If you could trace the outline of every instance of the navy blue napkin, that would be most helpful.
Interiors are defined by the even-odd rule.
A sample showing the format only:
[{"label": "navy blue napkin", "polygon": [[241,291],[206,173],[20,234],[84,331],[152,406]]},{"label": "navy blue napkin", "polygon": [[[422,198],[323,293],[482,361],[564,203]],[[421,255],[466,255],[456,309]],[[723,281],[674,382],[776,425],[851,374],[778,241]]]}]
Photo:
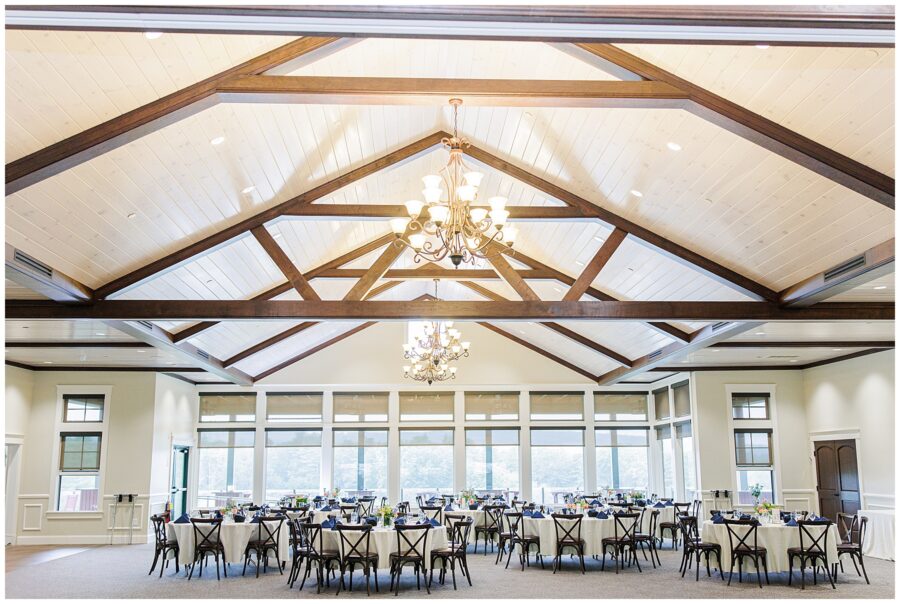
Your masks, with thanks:
[{"label": "navy blue napkin", "polygon": [[478,504],[470,504],[469,507],[470,510],[477,510],[478,508]]},{"label": "navy blue napkin", "polygon": [[671,501],[667,501],[666,503],[665,501],[665,507],[673,506],[675,504]]},{"label": "navy blue napkin", "polygon": [[657,502],[651,507],[656,508],[663,508],[667,506],[665,504],[661,502]]},{"label": "navy blue napkin", "polygon": [[215,514],[215,518],[220,519],[224,518],[220,510],[217,510]]},{"label": "navy blue napkin", "polygon": [[791,519],[785,523],[785,526],[797,527],[799,525],[798,524],[795,519]]},{"label": "navy blue napkin", "polygon": [[544,518],[544,516],[541,512],[537,511],[534,511],[531,518],[540,519]]},{"label": "navy blue napkin", "polygon": [[182,524],[186,523],[190,523],[190,518],[188,514],[184,513],[173,522],[175,523]]},{"label": "navy blue napkin", "polygon": [[250,523],[260,523],[260,516],[254,516],[250,521]]},{"label": "navy blue napkin", "polygon": [[642,499],[638,499],[640,500],[635,500],[635,505],[641,507],[645,507],[646,505],[646,501]]},{"label": "navy blue napkin", "polygon": [[441,523],[436,520],[437,519],[431,518],[429,519],[428,519],[431,525],[436,527],[441,526]]},{"label": "navy blue napkin", "polygon": [[374,516],[367,516],[365,522],[368,524],[372,526],[376,526],[377,524],[377,518]]},{"label": "navy blue napkin", "polygon": [[529,509],[527,509],[523,511],[523,516],[528,517],[533,517],[533,510]]},{"label": "navy blue napkin", "polygon": [[241,514],[235,514],[233,518],[235,523],[241,523],[245,522],[245,516]]},{"label": "navy blue napkin", "polygon": [[604,520],[609,518],[608,514],[606,512],[600,511],[599,511],[596,516],[597,519]]},{"label": "navy blue napkin", "polygon": [[725,520],[725,518],[721,515],[715,515],[712,520],[713,524],[724,524]]},{"label": "navy blue napkin", "polygon": [[328,512],[326,511],[332,511],[332,510],[331,506],[327,506],[327,505],[323,507],[318,511]]},{"label": "navy blue napkin", "polygon": [[394,522],[395,525],[405,525],[406,523],[406,518],[404,517],[398,517]]},{"label": "navy blue napkin", "polygon": [[444,511],[452,511],[453,509],[452,504],[448,504],[444,509]]},{"label": "navy blue napkin", "polygon": [[597,510],[592,509],[587,511],[587,513],[588,517],[595,518],[597,517],[599,513]]},{"label": "navy blue napkin", "polygon": [[590,505],[594,506],[595,505],[602,505],[600,501],[597,499],[595,499],[590,502]]},{"label": "navy blue napkin", "polygon": [[331,518],[326,518],[321,524],[322,528],[325,529],[329,529],[333,528],[337,524],[336,523],[335,519]]}]

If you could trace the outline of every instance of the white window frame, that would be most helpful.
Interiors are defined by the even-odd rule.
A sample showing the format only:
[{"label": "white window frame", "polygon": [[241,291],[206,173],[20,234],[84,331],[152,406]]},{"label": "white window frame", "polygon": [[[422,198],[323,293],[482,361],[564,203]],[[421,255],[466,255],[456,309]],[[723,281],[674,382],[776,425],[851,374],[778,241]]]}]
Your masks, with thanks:
[{"label": "white window frame", "polygon": [[[104,513],[106,460],[109,443],[108,433],[109,419],[111,411],[113,385],[58,385],[54,427],[53,435],[54,439],[50,470],[51,486],[53,490],[51,494],[51,509],[47,514],[62,514],[95,515]],[[61,436],[62,432],[69,433],[101,433],[99,468],[98,467],[98,509],[94,511],[59,511],[59,482],[62,475],[67,474],[60,471]],[[99,422],[65,422],[65,395],[89,395],[87,394],[104,395],[103,421]]]},{"label": "white window frame", "polygon": [[[738,487],[737,474],[739,467],[736,462],[735,439],[735,430],[771,430],[771,448],[772,457],[770,466],[756,468],[762,470],[768,468],[772,471],[773,493],[774,503],[781,504],[784,500],[781,480],[780,463],[780,455],[778,443],[777,407],[776,384],[771,383],[761,384],[725,384],[726,393],[725,402],[727,406],[727,420],[730,451],[729,458],[731,470],[732,500],[735,507],[749,507],[738,505],[737,500]],[[732,395],[745,392],[764,393],[769,394],[769,419],[765,420],[753,419],[744,419],[734,420],[732,412]],[[749,466],[741,466],[741,468],[754,468]]]}]

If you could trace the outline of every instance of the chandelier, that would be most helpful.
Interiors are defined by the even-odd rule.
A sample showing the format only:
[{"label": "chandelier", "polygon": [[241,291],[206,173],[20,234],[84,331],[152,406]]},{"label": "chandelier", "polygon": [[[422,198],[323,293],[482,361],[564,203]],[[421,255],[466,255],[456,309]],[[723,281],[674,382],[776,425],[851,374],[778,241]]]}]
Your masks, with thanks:
[{"label": "chandelier", "polygon": [[[448,364],[469,355],[470,342],[461,341],[461,333],[453,327],[453,321],[431,321],[424,324],[423,333],[413,335],[413,343],[403,343],[404,358],[412,361],[412,365],[403,365],[404,377],[426,382],[429,386],[436,381],[444,381],[456,378],[457,368]],[[435,299],[437,299],[437,288],[438,280],[435,280]]]},{"label": "chandelier", "polygon": [[[448,257],[456,268],[464,261],[475,265],[475,259],[494,256],[512,247],[517,235],[515,227],[505,225],[510,212],[505,209],[507,198],[499,196],[488,198],[488,207],[476,205],[478,189],[484,175],[471,169],[463,160],[463,150],[470,142],[458,136],[458,110],[463,100],[454,98],[450,100],[454,117],[453,136],[441,141],[449,150],[448,164],[437,173],[422,178],[425,187],[422,193],[425,201],[415,200],[407,201],[405,205],[409,218],[397,218],[390,221],[392,230],[397,238],[397,243],[415,250],[414,262],[418,263],[423,260],[438,262]],[[408,240],[402,237],[408,233]]]}]

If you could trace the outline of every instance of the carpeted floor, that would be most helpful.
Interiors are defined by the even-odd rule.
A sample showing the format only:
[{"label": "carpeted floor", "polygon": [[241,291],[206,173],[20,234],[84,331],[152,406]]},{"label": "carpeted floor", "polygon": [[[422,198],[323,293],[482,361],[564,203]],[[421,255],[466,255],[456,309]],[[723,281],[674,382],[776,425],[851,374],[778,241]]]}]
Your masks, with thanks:
[{"label": "carpeted floor", "polygon": [[[634,567],[616,575],[608,563],[606,571],[600,572],[600,561],[587,560],[587,575],[580,575],[577,560],[564,559],[564,569],[554,576],[548,562],[546,571],[534,566],[522,571],[495,566],[493,556],[469,555],[474,586],[470,588],[462,576],[458,575],[459,590],[454,591],[449,580],[445,586],[434,584],[431,597],[448,598],[666,598],[701,598],[746,597],[761,598],[894,598],[894,563],[867,558],[867,569],[872,585],[857,576],[849,561],[844,566],[850,572],[841,575],[835,591],[827,583],[801,590],[798,585],[787,587],[786,576],[771,576],[772,584],[761,589],[753,582],[738,584],[736,576],[730,588],[716,577],[707,579],[702,571],[699,583],[691,577],[682,579],[677,571],[681,555],[668,550],[661,553],[662,567],[653,570],[647,562],[641,574]],[[152,557],[152,546],[103,546],[55,560],[6,572],[6,598],[315,598],[315,585],[309,582],[303,591],[289,589],[277,570],[257,579],[250,575],[240,577],[240,565],[233,565],[229,578],[217,582],[214,570],[190,581],[183,574],[175,575],[173,566],[160,577],[147,575]],[[414,577],[404,574],[399,597],[426,597],[425,590],[416,591]],[[366,598],[365,585],[361,581],[353,593],[342,592],[342,596]],[[380,571],[381,597],[394,597],[385,593],[389,578],[386,571]],[[336,584],[321,596],[334,598]]]}]

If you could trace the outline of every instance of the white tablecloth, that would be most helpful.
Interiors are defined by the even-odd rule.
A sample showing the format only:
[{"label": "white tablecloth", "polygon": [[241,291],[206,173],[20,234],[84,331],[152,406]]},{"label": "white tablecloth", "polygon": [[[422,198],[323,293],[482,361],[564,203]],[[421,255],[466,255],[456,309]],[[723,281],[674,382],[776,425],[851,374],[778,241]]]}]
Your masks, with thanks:
[{"label": "white tablecloth", "polygon": [[[378,554],[378,560],[377,569],[390,569],[390,554],[398,551],[398,536],[393,527],[378,526],[373,529],[370,539],[370,551]],[[426,567],[430,569],[430,554],[433,549],[445,548],[448,544],[446,528],[442,526],[432,528],[428,533],[425,544],[426,558]],[[327,550],[335,550],[340,551],[340,539],[339,532],[335,530],[323,529],[323,548]],[[411,535],[406,534],[410,541],[415,544],[416,538]],[[401,537],[401,543],[406,544]],[[356,539],[351,537],[352,542]],[[365,546],[361,545],[360,549]]]},{"label": "white tablecloth", "polygon": [[[800,547],[800,531],[799,527],[780,524],[760,525],[757,534],[757,545],[767,549],[767,564],[769,573],[789,572],[788,547]],[[725,524],[716,524],[709,520],[703,523],[701,540],[705,542],[718,543],[722,549],[722,564],[726,570],[729,568],[731,551],[727,528]],[[832,525],[829,530],[827,555],[829,564],[837,562],[837,545],[840,541],[836,525]],[[745,559],[744,569],[752,568],[752,560]],[[795,561],[795,570],[799,570],[799,561]],[[752,541],[748,538],[747,544],[752,546]],[[715,555],[710,558],[715,564]]]},{"label": "white tablecloth", "polygon": [[[614,519],[610,517],[602,520],[585,516],[581,525],[581,537],[585,542],[585,556],[602,555],[602,538],[614,537]],[[556,531],[553,519],[549,517],[537,519],[529,517],[522,517],[526,536],[538,536],[540,540],[540,552],[542,556],[548,556],[552,557],[556,555]]]},{"label": "white tablecloth", "polygon": [[[252,536],[256,536],[260,528],[259,524],[246,523],[237,523],[226,521],[221,524],[220,536],[225,554],[225,561],[229,563],[242,563],[245,549]],[[179,545],[179,563],[187,565],[193,563],[194,557],[195,539],[192,524],[188,523],[179,524],[172,522],[167,524],[167,538],[176,539]],[[281,527],[278,552],[281,561],[290,561],[289,529],[286,521]]]},{"label": "white tablecloth", "polygon": [[863,555],[893,561],[895,557],[895,510],[859,510],[858,515],[868,518],[867,531],[863,545]]}]

